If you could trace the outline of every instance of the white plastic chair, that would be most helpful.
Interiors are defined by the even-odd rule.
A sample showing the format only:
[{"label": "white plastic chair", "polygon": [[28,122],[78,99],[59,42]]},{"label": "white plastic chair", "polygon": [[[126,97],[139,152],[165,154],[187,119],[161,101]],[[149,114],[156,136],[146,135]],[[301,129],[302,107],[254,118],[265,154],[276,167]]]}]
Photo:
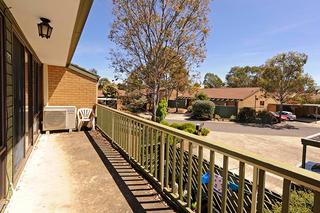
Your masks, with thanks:
[{"label": "white plastic chair", "polygon": [[92,109],[90,108],[79,108],[78,111],[77,115],[78,119],[78,130],[79,132],[84,122],[90,122],[92,119],[92,127],[93,125],[92,129],[95,129],[95,120]]}]

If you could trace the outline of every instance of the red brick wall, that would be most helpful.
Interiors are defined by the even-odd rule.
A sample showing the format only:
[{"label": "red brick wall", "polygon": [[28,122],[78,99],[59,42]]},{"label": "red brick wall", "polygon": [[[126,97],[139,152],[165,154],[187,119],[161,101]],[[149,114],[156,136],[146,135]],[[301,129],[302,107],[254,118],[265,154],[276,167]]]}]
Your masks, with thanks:
[{"label": "red brick wall", "polygon": [[48,68],[48,106],[76,106],[77,108],[81,108],[86,107],[91,108],[95,105],[96,101],[96,80],[90,78],[68,68],[64,67],[55,66],[49,65]]}]

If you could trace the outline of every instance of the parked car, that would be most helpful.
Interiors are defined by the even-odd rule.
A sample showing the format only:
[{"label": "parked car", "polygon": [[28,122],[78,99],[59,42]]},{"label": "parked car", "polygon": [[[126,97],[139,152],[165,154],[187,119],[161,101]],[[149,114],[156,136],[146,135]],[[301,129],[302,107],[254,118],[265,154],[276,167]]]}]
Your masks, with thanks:
[{"label": "parked car", "polygon": [[[282,115],[288,116],[286,117],[291,121],[296,120],[296,114],[295,116],[292,112],[286,111],[282,111]],[[277,112],[277,114],[280,114],[280,112]]]},{"label": "parked car", "polygon": [[[287,115],[282,114],[281,116],[281,120],[284,121],[288,121],[289,119]],[[278,113],[274,112],[270,112],[275,118],[279,119],[280,115]]]}]

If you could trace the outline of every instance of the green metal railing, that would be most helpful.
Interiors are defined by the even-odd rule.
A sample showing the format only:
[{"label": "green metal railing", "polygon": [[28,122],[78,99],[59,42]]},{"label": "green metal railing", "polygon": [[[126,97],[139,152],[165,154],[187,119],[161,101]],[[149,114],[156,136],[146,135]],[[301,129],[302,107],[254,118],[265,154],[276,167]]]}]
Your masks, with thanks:
[{"label": "green metal railing", "polygon": [[[215,175],[215,153],[223,154],[223,166],[221,174],[223,182],[222,186],[221,203],[221,212],[227,212],[227,203],[229,202],[228,193],[229,160],[232,159],[239,161],[239,178],[237,194],[237,212],[248,212],[244,209],[245,179],[245,169],[247,165],[253,167],[253,177],[252,179],[250,212],[263,212],[265,200],[265,186],[266,172],[283,179],[282,192],[282,212],[288,212],[291,188],[292,184],[298,185],[312,191],[314,195],[314,203],[313,212],[320,212],[320,175],[312,172],[283,163],[266,159],[259,156],[234,147],[230,147],[222,143],[210,141],[203,137],[197,136],[141,118],[98,104],[97,107],[97,127],[134,162],[147,174],[153,178],[165,193],[169,194],[175,201],[187,211],[191,211],[193,201],[192,197],[195,191],[196,212],[201,212],[202,207],[203,191],[202,177],[203,173],[203,157],[204,149],[209,150],[210,162],[208,171],[211,177]],[[207,189],[207,206],[208,212],[213,212],[214,193],[214,178],[210,177]],[[197,149],[198,168],[194,169],[193,160],[193,150]],[[196,175],[196,180],[192,180],[193,175]],[[185,159],[185,153],[189,157]]]}]

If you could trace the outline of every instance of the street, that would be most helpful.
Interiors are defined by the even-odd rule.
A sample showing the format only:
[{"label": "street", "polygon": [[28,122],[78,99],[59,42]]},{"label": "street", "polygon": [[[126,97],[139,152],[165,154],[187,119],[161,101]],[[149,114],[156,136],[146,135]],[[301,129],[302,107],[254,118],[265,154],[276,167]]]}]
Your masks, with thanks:
[{"label": "street", "polygon": [[170,123],[183,123],[187,122],[198,123],[204,123],[204,127],[205,127],[213,131],[220,132],[237,133],[244,134],[267,135],[286,136],[301,137],[305,137],[320,132],[320,126],[318,127],[315,125],[298,122],[292,121],[294,122],[288,122],[275,125],[271,126],[267,125],[240,123],[231,122],[209,121],[199,121],[189,120],[177,119],[173,119],[167,118],[169,119],[165,119]]}]

